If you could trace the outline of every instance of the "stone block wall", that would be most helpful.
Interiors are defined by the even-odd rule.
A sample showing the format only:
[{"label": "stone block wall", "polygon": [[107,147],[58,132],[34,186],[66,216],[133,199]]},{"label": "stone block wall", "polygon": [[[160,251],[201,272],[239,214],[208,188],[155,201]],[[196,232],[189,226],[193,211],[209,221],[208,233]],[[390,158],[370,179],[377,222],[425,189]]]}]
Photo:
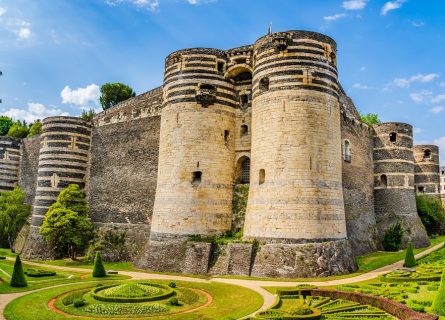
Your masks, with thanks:
[{"label": "stone block wall", "polygon": [[440,167],[439,150],[438,146],[432,145],[415,145],[413,150],[414,154],[415,164],[415,174],[414,181],[416,192],[427,195],[439,197],[440,195]]},{"label": "stone block wall", "polygon": [[0,191],[6,191],[13,190],[18,183],[19,177],[19,168],[21,153],[20,155],[20,150],[21,140],[7,137],[0,137]]},{"label": "stone block wall", "polygon": [[38,170],[38,166],[40,147],[41,146],[40,141],[41,138],[39,134],[38,136],[23,139],[21,149],[21,154],[19,176],[19,180],[18,184],[24,191],[26,195],[25,203],[32,205],[34,201],[37,183]]}]

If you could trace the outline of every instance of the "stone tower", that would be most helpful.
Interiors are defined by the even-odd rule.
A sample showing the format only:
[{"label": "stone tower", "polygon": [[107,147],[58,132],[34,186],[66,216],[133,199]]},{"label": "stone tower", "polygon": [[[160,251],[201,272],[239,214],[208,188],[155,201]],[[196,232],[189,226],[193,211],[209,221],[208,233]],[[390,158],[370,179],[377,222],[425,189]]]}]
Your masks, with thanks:
[{"label": "stone tower", "polygon": [[438,146],[432,145],[415,145],[414,148],[415,172],[415,181],[414,181],[416,192],[438,197],[440,196],[440,179],[439,150]]},{"label": "stone tower", "polygon": [[200,235],[204,236],[221,234],[231,228],[231,212],[232,184],[234,176],[235,146],[235,108],[237,104],[233,85],[224,78],[226,59],[225,51],[213,49],[196,48],[174,52],[166,58],[165,73],[163,89],[163,107],[161,117],[159,157],[157,188],[152,219],[150,239],[152,243],[157,241],[179,239],[185,239],[191,235]]},{"label": "stone tower", "polygon": [[419,247],[428,245],[428,237],[417,213],[414,186],[414,171],[413,138],[412,126],[404,123],[389,122],[374,125],[375,134],[374,137],[374,192],[376,219],[378,227],[379,239],[383,239],[385,231],[396,222],[400,221],[405,231],[404,242],[412,241],[415,246]]},{"label": "stone tower", "polygon": [[43,120],[38,167],[38,174],[36,190],[31,220],[31,227],[27,243],[24,250],[25,256],[34,257],[51,257],[52,252],[43,245],[38,229],[42,223],[46,213],[51,204],[55,202],[61,190],[65,188],[70,184],[78,184],[83,188],[85,185],[85,179],[89,157],[91,138],[91,125],[86,121],[76,117],[51,117]]},{"label": "stone tower", "polygon": [[254,52],[255,61],[253,79],[252,134],[252,146],[251,179],[244,234],[245,239],[257,239],[267,242],[297,243],[342,240],[346,238],[346,229],[342,187],[342,173],[340,115],[336,59],[336,43],[329,37],[316,33],[301,31],[291,31],[264,36],[255,43]]},{"label": "stone tower", "polygon": [[20,155],[20,150],[21,140],[7,137],[0,137],[0,191],[6,191],[11,190],[17,185],[19,173]]}]

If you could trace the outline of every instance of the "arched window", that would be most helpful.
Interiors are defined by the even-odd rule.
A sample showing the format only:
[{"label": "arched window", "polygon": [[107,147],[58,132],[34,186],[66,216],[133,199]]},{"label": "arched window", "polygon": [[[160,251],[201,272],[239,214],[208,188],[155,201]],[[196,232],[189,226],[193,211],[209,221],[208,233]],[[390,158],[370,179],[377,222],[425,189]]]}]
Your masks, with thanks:
[{"label": "arched window", "polygon": [[248,134],[248,126],[246,125],[241,125],[241,129],[240,133],[241,137],[247,136]]},{"label": "arched window", "polygon": [[393,132],[392,131],[389,135],[390,142],[395,143],[397,140],[397,133]]},{"label": "arched window", "polygon": [[431,159],[431,150],[427,149],[425,150],[424,151],[424,155],[423,159],[426,161],[432,160]]},{"label": "arched window", "polygon": [[265,77],[263,78],[261,78],[259,82],[259,87],[260,91],[265,92],[263,91],[268,91],[269,89],[269,78]]},{"label": "arched window", "polygon": [[244,184],[250,183],[250,158],[248,158],[246,157],[241,163],[240,182]]},{"label": "arched window", "polygon": [[264,183],[265,181],[265,171],[264,169],[260,169],[259,172],[259,183],[260,185]]},{"label": "arched window", "polygon": [[380,176],[380,185],[385,188],[387,188],[388,184],[388,180],[386,174],[385,176],[384,174]]},{"label": "arched window", "polygon": [[348,140],[344,140],[344,145],[343,149],[344,161],[349,162],[351,162],[351,155],[350,142]]}]

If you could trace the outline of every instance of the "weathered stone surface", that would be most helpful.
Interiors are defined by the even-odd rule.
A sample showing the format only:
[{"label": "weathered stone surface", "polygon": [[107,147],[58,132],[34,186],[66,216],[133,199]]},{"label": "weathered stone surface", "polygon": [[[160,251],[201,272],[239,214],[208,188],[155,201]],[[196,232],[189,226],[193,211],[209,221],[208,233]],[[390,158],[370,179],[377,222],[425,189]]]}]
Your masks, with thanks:
[{"label": "weathered stone surface", "polygon": [[135,262],[135,266],[137,267],[155,271],[172,272],[180,273],[183,269],[183,265],[187,249],[187,241],[180,241],[160,242],[150,241],[150,243],[142,254]]},{"label": "weathered stone surface", "polygon": [[214,245],[212,248],[209,264],[209,274],[216,275],[222,275],[227,274],[229,266],[229,262],[228,245]]},{"label": "weathered stone surface", "polygon": [[34,201],[37,183],[38,170],[38,166],[40,147],[40,135],[24,139],[23,140],[21,150],[21,154],[19,176],[19,180],[18,184],[24,191],[26,195],[25,203],[32,205]]},{"label": "weathered stone surface", "polygon": [[251,267],[253,250],[253,245],[249,243],[230,243],[227,248],[228,248],[228,267],[226,273],[230,275],[238,275],[245,276],[250,275],[250,271]]},{"label": "weathered stone surface", "polygon": [[26,259],[47,260],[55,258],[55,253],[52,247],[46,243],[42,237],[39,232],[39,227],[31,225],[30,228],[27,239],[20,254]]},{"label": "weathered stone surface", "polygon": [[184,262],[183,264],[182,271],[187,274],[207,274],[209,265],[210,250],[212,245],[210,243],[196,242],[188,242],[187,245]]}]

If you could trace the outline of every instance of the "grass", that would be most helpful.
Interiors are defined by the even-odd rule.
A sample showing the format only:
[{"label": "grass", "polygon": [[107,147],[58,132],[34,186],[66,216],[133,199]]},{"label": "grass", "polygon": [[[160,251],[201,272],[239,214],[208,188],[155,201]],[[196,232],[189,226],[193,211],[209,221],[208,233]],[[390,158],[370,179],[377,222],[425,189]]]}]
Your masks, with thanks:
[{"label": "grass", "polygon": [[[205,291],[212,295],[213,301],[210,305],[194,312],[174,315],[163,315],[161,319],[168,320],[203,320],[218,319],[223,320],[236,319],[250,314],[255,311],[262,305],[263,301],[262,297],[255,292],[249,289],[237,286],[218,283],[196,283],[177,281],[178,287],[193,288],[197,288]],[[49,310],[47,306],[48,302],[53,298],[71,290],[91,287],[92,283],[76,284],[76,285],[47,289],[20,297],[7,305],[4,314],[7,320],[59,320],[66,319],[66,317]],[[152,281],[167,285],[169,281]],[[104,318],[96,317],[90,317],[91,320],[98,319],[102,320]],[[114,319],[128,319],[128,316]]]}]

